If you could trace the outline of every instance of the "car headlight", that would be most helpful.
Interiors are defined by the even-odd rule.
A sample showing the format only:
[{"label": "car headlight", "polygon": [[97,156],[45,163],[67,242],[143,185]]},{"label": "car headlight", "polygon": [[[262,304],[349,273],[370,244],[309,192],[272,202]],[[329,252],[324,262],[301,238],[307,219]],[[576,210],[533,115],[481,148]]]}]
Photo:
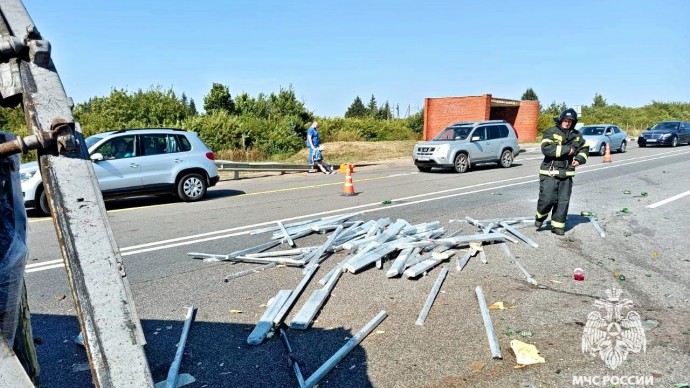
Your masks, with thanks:
[{"label": "car headlight", "polygon": [[444,156],[447,154],[450,148],[450,145],[448,144],[442,144],[436,148],[434,153],[435,155]]},{"label": "car headlight", "polygon": [[24,182],[32,178],[38,171],[38,169],[34,169],[36,170],[28,170],[20,171],[20,178],[21,182]]},{"label": "car headlight", "polygon": [[671,136],[671,134],[670,133],[667,133],[663,134],[659,137],[662,138],[667,138]]}]

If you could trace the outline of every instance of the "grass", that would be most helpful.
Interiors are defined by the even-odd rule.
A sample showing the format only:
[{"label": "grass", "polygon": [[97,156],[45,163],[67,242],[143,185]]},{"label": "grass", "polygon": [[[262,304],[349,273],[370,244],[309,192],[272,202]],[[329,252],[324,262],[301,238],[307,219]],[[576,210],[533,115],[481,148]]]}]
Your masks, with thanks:
[{"label": "grass", "polygon": [[[416,140],[407,140],[403,141],[381,141],[377,142],[355,141],[330,142],[326,143],[323,153],[325,161],[330,164],[352,163],[373,162],[411,156],[412,150]],[[216,153],[216,160],[249,161],[268,161],[301,164],[307,164],[308,156],[308,150],[305,148],[292,155],[274,155],[269,159],[263,157],[258,153],[250,150],[246,154],[241,150],[223,150]]]}]

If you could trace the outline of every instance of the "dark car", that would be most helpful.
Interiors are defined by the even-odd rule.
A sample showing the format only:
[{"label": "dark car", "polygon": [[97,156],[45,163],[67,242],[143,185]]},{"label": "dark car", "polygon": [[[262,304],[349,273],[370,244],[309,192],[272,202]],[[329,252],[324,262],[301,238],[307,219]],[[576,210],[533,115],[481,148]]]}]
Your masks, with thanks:
[{"label": "dark car", "polygon": [[642,133],[638,138],[638,145],[641,147],[645,147],[648,145],[669,145],[674,147],[681,143],[690,144],[690,123],[679,121],[665,121],[656,124],[652,127]]}]

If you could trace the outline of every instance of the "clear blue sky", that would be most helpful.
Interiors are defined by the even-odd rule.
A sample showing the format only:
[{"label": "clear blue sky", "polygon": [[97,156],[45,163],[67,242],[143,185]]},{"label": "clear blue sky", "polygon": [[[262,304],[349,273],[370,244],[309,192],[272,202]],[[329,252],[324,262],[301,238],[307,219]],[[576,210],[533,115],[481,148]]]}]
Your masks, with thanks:
[{"label": "clear blue sky", "polygon": [[544,106],[555,100],[569,105],[591,104],[594,94],[601,93],[608,103],[637,107],[653,101],[690,101],[690,0],[571,1],[360,1],[245,0],[241,1],[27,0],[23,1],[41,34],[52,43],[53,58],[66,90],[78,104],[91,97],[108,95],[113,87],[134,91],[158,85],[194,99],[199,110],[213,82],[229,86],[232,96],[244,91],[255,97],[259,92],[269,93],[292,85],[299,99],[318,116],[342,116],[357,95],[367,102],[372,94],[381,102],[400,105],[400,114],[423,107],[424,97],[492,94],[496,97],[518,99],[529,86],[535,90]]}]

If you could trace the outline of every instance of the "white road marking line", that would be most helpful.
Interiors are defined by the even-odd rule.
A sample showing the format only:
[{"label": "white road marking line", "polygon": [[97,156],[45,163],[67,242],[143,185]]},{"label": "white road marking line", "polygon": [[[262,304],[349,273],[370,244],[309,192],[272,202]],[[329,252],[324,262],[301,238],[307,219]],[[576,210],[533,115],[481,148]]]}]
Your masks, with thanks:
[{"label": "white road marking line", "polygon": [[[279,220],[276,220],[200,234],[121,248],[121,256],[128,256],[136,254],[165,249],[248,234],[257,227],[275,224]],[[345,213],[349,211],[378,206],[374,209],[358,210],[364,214],[376,211],[412,205],[492,190],[538,182],[538,178],[524,181],[474,190],[469,192],[457,193],[414,201],[383,206],[378,202],[306,215],[297,216],[280,220],[285,221],[313,218],[324,215]],[[689,153],[690,151],[671,151],[651,158],[645,157],[640,157],[628,159],[624,162],[597,167],[593,165],[585,165],[578,169],[578,174],[582,174],[641,163]],[[405,200],[477,187],[535,177],[535,173],[529,175],[445,190],[391,200],[393,203]],[[249,229],[242,232],[232,233],[195,240],[183,241],[190,239],[238,230]],[[62,267],[62,263],[54,266],[49,266],[27,270],[26,273]],[[178,243],[168,244],[172,242]]]},{"label": "white road marking line", "polygon": [[31,268],[45,266],[57,263],[63,263],[63,259],[55,259],[57,260],[52,260],[36,263],[35,263],[28,264],[24,267],[28,269]]},{"label": "white road marking line", "polygon": [[50,269],[60,268],[64,268],[64,264],[62,263],[58,263],[60,264],[57,264],[46,266],[34,268],[27,269],[26,268],[25,273],[29,273],[47,270]]},{"label": "white road marking line", "polygon": [[648,208],[653,209],[671,202],[686,196],[690,195],[690,191],[685,191],[687,192],[682,193],[666,199],[647,206],[645,207]]}]

